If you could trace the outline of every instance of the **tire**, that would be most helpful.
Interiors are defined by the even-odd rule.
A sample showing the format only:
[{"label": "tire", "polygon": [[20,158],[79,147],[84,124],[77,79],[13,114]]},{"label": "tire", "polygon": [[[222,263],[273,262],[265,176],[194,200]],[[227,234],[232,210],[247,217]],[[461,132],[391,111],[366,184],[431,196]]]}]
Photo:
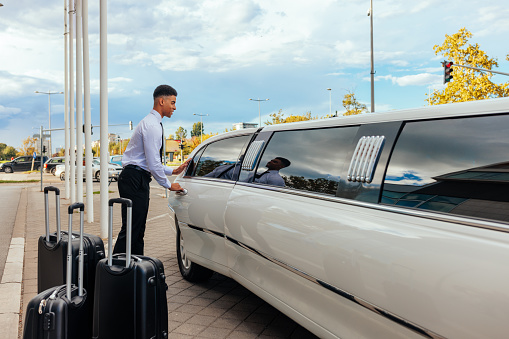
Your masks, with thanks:
[{"label": "tire", "polygon": [[35,168],[36,171],[40,171],[41,167],[40,165],[37,165]]},{"label": "tire", "polygon": [[100,171],[97,171],[95,174],[95,179],[98,181],[100,181]]},{"label": "tire", "polygon": [[60,180],[63,181],[65,180],[65,172],[61,172],[60,175]]},{"label": "tire", "polygon": [[191,282],[199,282],[208,280],[214,272],[211,270],[195,263],[194,263],[187,258],[185,247],[185,243],[179,228],[177,225],[176,245],[177,259],[180,272],[183,278]]},{"label": "tire", "polygon": [[50,171],[51,174],[54,175],[55,175],[56,169],[56,167],[53,167]]},{"label": "tire", "polygon": [[13,173],[13,171],[11,167],[8,166],[4,168],[4,172],[7,173]]}]

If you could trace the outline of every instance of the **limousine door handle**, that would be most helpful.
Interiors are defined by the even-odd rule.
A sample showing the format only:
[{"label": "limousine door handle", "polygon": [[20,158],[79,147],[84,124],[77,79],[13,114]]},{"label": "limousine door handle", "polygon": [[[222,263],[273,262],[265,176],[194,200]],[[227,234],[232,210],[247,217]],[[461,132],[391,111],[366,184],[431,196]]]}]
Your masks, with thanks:
[{"label": "limousine door handle", "polygon": [[188,190],[184,188],[183,191],[176,191],[175,194],[181,196],[187,195],[188,191]]}]

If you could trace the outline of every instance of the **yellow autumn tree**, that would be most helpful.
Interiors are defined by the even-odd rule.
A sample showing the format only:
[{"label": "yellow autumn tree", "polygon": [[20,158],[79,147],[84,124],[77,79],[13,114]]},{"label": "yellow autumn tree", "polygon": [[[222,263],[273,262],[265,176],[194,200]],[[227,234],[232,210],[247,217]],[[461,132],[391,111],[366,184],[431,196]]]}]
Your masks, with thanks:
[{"label": "yellow autumn tree", "polygon": [[317,117],[313,117],[311,116],[311,112],[306,112],[305,114],[301,115],[293,115],[293,114],[287,117],[284,117],[284,112],[283,114],[282,109],[281,109],[276,113],[270,114],[271,120],[265,122],[265,125],[272,125],[286,123],[296,122],[303,121],[314,120],[318,119]]},{"label": "yellow autumn tree", "polygon": [[31,137],[27,137],[27,139],[25,139],[22,141],[22,145],[20,149],[20,155],[33,155],[36,149],[36,144],[38,141],[38,139]]},{"label": "yellow autumn tree", "polygon": [[342,114],[345,116],[353,115],[357,115],[363,113],[368,112],[366,105],[361,103],[357,101],[353,92],[348,91],[347,94],[346,93],[342,102],[343,107],[345,107],[346,111],[346,112]]},{"label": "yellow autumn tree", "polygon": [[[477,70],[453,66],[452,79],[443,91],[434,91],[429,99],[431,105],[478,100],[500,97],[505,97],[509,96],[509,82],[498,84],[491,81],[493,73],[483,72]],[[454,64],[486,69],[490,70],[498,66],[497,59],[489,57],[480,47],[477,43],[473,45],[467,42],[474,35],[465,28],[461,28],[457,33],[450,36],[445,34],[445,42],[441,45],[435,45],[433,48],[436,55],[441,54],[445,57],[447,61],[453,61]],[[509,61],[509,54],[507,58]]]}]

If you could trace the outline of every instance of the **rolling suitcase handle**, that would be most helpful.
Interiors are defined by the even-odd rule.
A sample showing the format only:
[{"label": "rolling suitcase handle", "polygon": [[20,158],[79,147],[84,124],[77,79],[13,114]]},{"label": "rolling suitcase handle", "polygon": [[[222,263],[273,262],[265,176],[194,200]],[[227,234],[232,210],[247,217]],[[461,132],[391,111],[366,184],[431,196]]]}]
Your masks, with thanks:
[{"label": "rolling suitcase handle", "polygon": [[108,255],[108,266],[112,266],[112,254],[113,250],[112,245],[113,221],[113,206],[116,202],[127,206],[127,221],[126,230],[127,234],[126,249],[126,263],[125,267],[128,268],[130,267],[131,254],[131,250],[132,226],[132,202],[130,199],[122,198],[113,198],[109,200],[109,214],[108,237],[108,242],[109,246]]},{"label": "rolling suitcase handle", "polygon": [[49,220],[49,204],[48,199],[49,191],[54,191],[56,195],[56,209],[57,231],[57,242],[60,242],[61,238],[61,234],[60,213],[60,190],[53,186],[48,186],[44,188],[45,206],[45,216],[46,238],[47,243],[50,241]]},{"label": "rolling suitcase handle", "polygon": [[[69,221],[68,235],[72,235],[72,216],[75,209],[80,209],[80,228],[79,251],[79,256],[78,279],[78,295],[83,297],[83,282],[84,260],[83,245],[84,223],[84,204],[79,202],[73,204],[68,207]],[[71,293],[72,267],[72,241],[70,240],[68,245],[67,262],[66,290],[66,295],[69,300],[72,298]]]}]

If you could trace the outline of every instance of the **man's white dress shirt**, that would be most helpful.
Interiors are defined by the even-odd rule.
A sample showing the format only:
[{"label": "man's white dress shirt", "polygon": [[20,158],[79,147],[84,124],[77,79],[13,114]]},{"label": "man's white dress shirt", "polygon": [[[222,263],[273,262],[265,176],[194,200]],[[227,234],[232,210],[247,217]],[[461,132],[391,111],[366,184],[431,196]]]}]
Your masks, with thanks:
[{"label": "man's white dress shirt", "polygon": [[152,110],[136,127],[129,143],[123,156],[122,164],[123,168],[127,165],[135,165],[140,167],[145,170],[149,171],[157,182],[162,186],[166,188],[171,188],[171,183],[166,176],[172,174],[173,170],[161,163],[160,152],[162,144],[163,132],[161,123],[162,117],[157,111]]}]

